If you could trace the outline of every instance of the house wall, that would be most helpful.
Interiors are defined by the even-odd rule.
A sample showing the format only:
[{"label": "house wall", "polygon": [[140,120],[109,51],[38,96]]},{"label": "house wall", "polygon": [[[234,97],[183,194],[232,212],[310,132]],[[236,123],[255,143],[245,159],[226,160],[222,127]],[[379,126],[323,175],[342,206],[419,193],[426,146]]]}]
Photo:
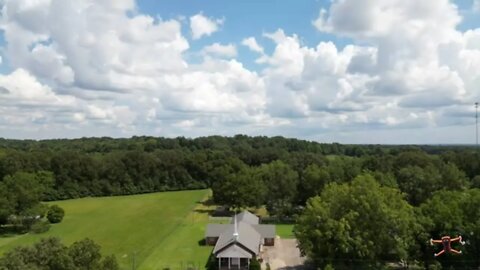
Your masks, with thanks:
[{"label": "house wall", "polygon": [[274,246],[274,238],[265,238],[264,241],[264,245],[267,246]]},{"label": "house wall", "polygon": [[218,237],[206,237],[206,239],[205,240],[207,245],[209,245],[214,246],[216,243],[218,239]]}]

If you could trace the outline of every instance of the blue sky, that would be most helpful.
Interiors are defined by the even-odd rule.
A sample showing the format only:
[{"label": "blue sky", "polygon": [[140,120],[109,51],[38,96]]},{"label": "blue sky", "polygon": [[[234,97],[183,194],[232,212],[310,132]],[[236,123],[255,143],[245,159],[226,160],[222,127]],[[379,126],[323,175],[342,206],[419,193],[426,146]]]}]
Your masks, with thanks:
[{"label": "blue sky", "polygon": [[480,1],[468,0],[447,1],[385,0],[317,0],[294,1],[276,0],[257,1],[183,0],[178,1],[130,0],[107,1],[79,0],[62,0],[16,1],[6,0],[2,2],[0,45],[0,137],[17,138],[42,138],[96,136],[128,137],[133,135],[178,136],[231,135],[242,133],[253,135],[280,135],[327,142],[363,143],[470,143],[474,141],[473,101],[480,99],[480,28]]},{"label": "blue sky", "polygon": [[[210,1],[190,1],[186,0],[176,1],[163,1],[147,0],[137,2],[140,12],[165,19],[184,17],[189,17],[201,12],[206,15],[217,18],[225,18],[226,22],[220,31],[213,36],[198,40],[190,43],[192,50],[196,51],[213,42],[228,43],[240,43],[244,37],[253,36],[262,40],[262,33],[273,32],[280,28],[288,34],[297,34],[303,43],[314,46],[321,41],[332,41],[339,46],[344,46],[350,39],[316,31],[311,22],[317,17],[321,7],[327,7],[331,4],[329,0],[316,0],[294,1],[271,0],[261,1],[250,0],[225,2],[220,0]],[[255,64],[256,55],[252,53],[246,48],[239,48],[240,58],[245,65],[254,70],[260,70],[261,66]],[[275,47],[273,43],[267,40],[263,44],[267,52],[271,52]],[[183,30],[184,35],[189,35],[189,30],[186,26]]]}]

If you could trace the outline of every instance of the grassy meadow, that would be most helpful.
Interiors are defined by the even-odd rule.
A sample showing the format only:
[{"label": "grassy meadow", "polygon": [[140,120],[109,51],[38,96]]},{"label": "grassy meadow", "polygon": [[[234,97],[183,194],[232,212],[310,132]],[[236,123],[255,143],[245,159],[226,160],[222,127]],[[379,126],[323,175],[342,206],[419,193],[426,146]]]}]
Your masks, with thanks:
[{"label": "grassy meadow", "polygon": [[10,237],[0,237],[0,255],[13,248],[20,245],[29,245],[44,237],[56,236],[60,238],[66,245],[87,237],[92,239],[102,246],[102,252],[107,255],[114,254],[123,269],[133,269],[133,264],[137,270],[148,269],[162,269],[166,268],[175,269],[184,268],[188,265],[204,266],[213,247],[198,245],[204,235],[205,226],[208,222],[207,208],[200,202],[209,196],[209,190],[168,192],[128,196],[93,198],[89,198],[52,202],[65,209],[66,215],[62,223],[53,225],[48,232],[41,234],[27,234]]}]

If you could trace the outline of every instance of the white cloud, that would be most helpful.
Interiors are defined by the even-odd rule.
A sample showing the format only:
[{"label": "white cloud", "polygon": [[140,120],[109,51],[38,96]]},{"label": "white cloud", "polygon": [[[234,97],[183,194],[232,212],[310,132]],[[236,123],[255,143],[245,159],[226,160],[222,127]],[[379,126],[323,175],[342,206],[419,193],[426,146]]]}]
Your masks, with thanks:
[{"label": "white cloud", "polygon": [[242,45],[246,46],[247,47],[251,50],[255,52],[263,54],[264,52],[264,48],[258,44],[255,38],[253,37],[249,37],[242,40]]},{"label": "white cloud", "polygon": [[[300,35],[280,29],[262,35],[273,42],[273,48],[264,49],[254,37],[247,37],[239,43],[260,55],[255,61],[264,64],[256,70],[250,69],[243,64],[233,41],[214,41],[199,50],[193,50],[182,32],[182,19],[160,19],[139,13],[135,1],[52,0],[26,1],[4,1],[0,25],[5,35],[6,43],[1,55],[13,70],[0,76],[0,136],[33,137],[90,136],[148,134],[164,136],[222,134],[230,135],[237,133],[292,136],[330,141],[359,142],[395,142],[392,130],[416,130],[429,133],[432,138],[446,139],[434,133],[454,124],[462,127],[471,124],[472,100],[480,100],[480,74],[480,29],[461,31],[458,26],[462,18],[458,9],[448,1],[370,0],[359,5],[356,0],[339,0],[323,10],[314,22],[315,28],[335,36],[347,37],[345,45],[339,46],[326,40],[312,46],[304,43]],[[199,13],[190,18],[192,37],[197,39],[217,32],[224,21]],[[422,133],[420,142],[428,142],[429,136]],[[373,136],[367,136],[360,130],[371,130]]]},{"label": "white cloud", "polygon": [[192,34],[192,38],[195,39],[199,39],[204,36],[209,36],[213,33],[219,30],[219,27],[224,23],[224,19],[217,19],[209,18],[200,13],[199,13],[191,17],[190,17],[190,26]]},{"label": "white cloud", "polygon": [[480,0],[473,0],[473,3],[472,8],[474,12],[480,12]]},{"label": "white cloud", "polygon": [[235,46],[236,45],[231,44],[223,45],[219,43],[214,43],[205,47],[204,46],[203,52],[207,54],[211,54],[217,56],[221,56],[225,57],[232,58],[237,56],[237,50]]}]

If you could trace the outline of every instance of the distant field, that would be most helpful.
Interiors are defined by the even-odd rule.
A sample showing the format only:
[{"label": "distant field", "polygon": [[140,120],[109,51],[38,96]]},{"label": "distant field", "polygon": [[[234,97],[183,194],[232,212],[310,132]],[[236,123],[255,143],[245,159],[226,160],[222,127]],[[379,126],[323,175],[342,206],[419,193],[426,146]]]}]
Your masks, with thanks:
[{"label": "distant field", "polygon": [[54,202],[65,209],[66,215],[62,223],[52,226],[49,232],[42,234],[28,234],[19,236],[0,238],[0,255],[16,246],[23,245],[28,245],[43,237],[54,236],[61,238],[64,243],[69,244],[75,241],[88,237],[101,244],[103,254],[113,254],[117,257],[122,269],[131,269],[135,260],[136,270],[149,269],[163,269],[168,267],[172,269],[186,268],[187,265],[204,266],[212,249],[211,247],[198,245],[203,238],[205,226],[208,222],[208,216],[199,202],[208,196],[209,191],[205,190],[169,192],[139,195],[97,198],[87,198]]},{"label": "distant field", "polygon": [[295,238],[294,234],[293,233],[293,229],[294,225],[292,224],[277,224],[276,227],[276,234],[282,238],[288,239],[289,238]]}]

